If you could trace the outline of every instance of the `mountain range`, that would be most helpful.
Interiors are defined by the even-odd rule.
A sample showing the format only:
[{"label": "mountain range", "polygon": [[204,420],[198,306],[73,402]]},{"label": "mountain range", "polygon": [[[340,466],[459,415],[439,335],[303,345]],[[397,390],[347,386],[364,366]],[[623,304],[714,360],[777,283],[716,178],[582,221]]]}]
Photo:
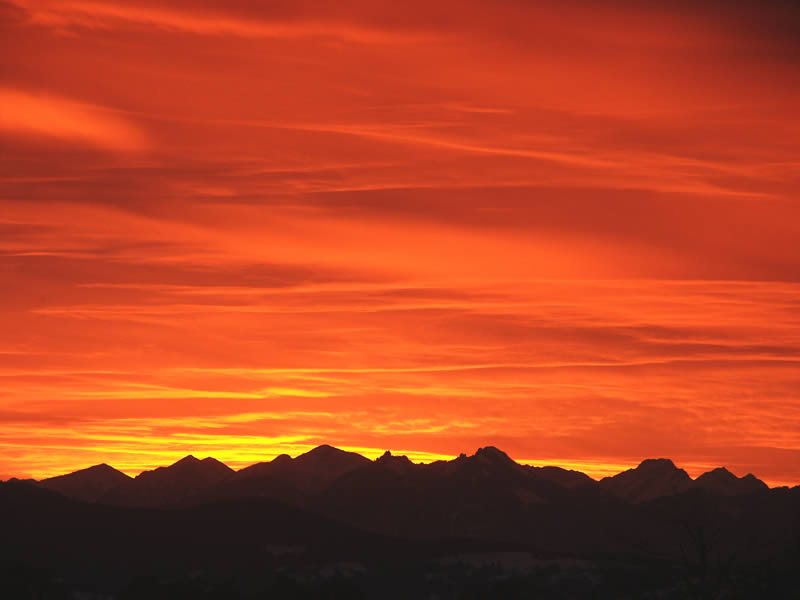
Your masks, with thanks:
[{"label": "mountain range", "polygon": [[222,502],[236,502],[256,499],[280,503],[366,532],[413,539],[472,539],[526,544],[538,550],[563,553],[624,552],[641,545],[676,549],[673,531],[646,512],[657,500],[670,499],[670,507],[685,495],[722,504],[728,499],[741,503],[771,492],[779,493],[750,474],[740,478],[721,467],[694,479],[668,459],[646,459],[633,469],[596,481],[581,472],[554,467],[536,467],[517,463],[500,449],[489,446],[451,460],[416,464],[404,456],[394,456],[388,451],[375,461],[325,444],[295,458],[285,455],[235,471],[215,459],[188,456],[171,465],[144,472],[132,478],[105,464],[28,484],[74,499],[103,506],[155,509],[185,509]]},{"label": "mountain range", "polygon": [[702,489],[728,496],[743,495],[769,489],[766,484],[750,473],[740,478],[723,467],[704,473],[694,480],[669,459],[646,459],[635,468],[595,481],[584,473],[553,466],[537,467],[515,463],[504,451],[491,446],[478,449],[472,457],[464,454],[453,460],[414,464],[406,456],[393,456],[389,450],[375,461],[328,445],[323,445],[295,458],[283,454],[268,462],[261,462],[236,471],[212,457],[200,460],[190,455],[169,466],[143,472],[133,478],[104,463],[71,473],[41,480],[36,484],[75,499],[114,505],[150,507],[174,507],[215,500],[251,497],[269,497],[294,503],[306,502],[310,495],[335,496],[346,490],[374,494],[381,489],[400,495],[403,488],[422,489],[465,479],[492,479],[503,484],[513,484],[521,502],[543,503],[562,489],[604,492],[628,502],[637,503],[682,493],[692,489]]},{"label": "mountain range", "polygon": [[[439,597],[518,597],[498,592],[470,596],[475,586],[523,576],[526,597],[559,597],[566,577],[570,586],[591,586],[568,597],[651,597],[626,595],[633,576],[644,593],[659,592],[663,598],[712,597],[688,588],[743,589],[743,581],[730,579],[733,567],[754,586],[770,584],[763,568],[779,568],[781,585],[793,591],[794,567],[800,559],[800,487],[772,489],[750,474],[740,478],[720,467],[693,479],[668,459],[647,459],[635,468],[597,481],[578,471],[519,464],[498,448],[486,447],[451,460],[419,464],[387,452],[375,461],[325,444],[295,458],[285,455],[235,471],[213,458],[186,457],[173,464],[130,477],[106,464],[39,481],[14,479],[0,484],[0,567],[19,574],[21,563],[36,573],[54,573],[78,590],[89,581],[94,589],[117,590],[120,598],[227,597],[353,597],[400,598],[425,596],[436,587]],[[365,595],[255,593],[267,573],[275,586],[287,572],[297,585],[322,586],[326,572],[347,573],[346,579],[374,592]],[[211,586],[235,580],[238,594],[207,595],[191,586]],[[119,592],[143,573],[162,587]],[[41,597],[39,574],[33,583],[19,584],[31,593],[9,597]],[[195,590],[183,596],[161,589],[177,581]],[[674,587],[676,573],[686,577],[688,587]]]}]

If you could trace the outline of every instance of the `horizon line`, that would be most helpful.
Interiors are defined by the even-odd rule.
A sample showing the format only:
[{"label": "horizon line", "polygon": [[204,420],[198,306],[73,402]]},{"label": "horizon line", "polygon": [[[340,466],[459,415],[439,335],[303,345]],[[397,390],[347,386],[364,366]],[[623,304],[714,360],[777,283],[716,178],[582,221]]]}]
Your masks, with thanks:
[{"label": "horizon line", "polygon": [[[126,475],[132,479],[143,473],[157,469],[170,467],[187,458],[192,457],[199,461],[209,459],[219,462],[235,472],[239,472],[253,465],[269,463],[281,456],[288,456],[293,460],[320,448],[328,447],[343,452],[355,454],[374,462],[387,453],[396,458],[408,458],[414,465],[426,465],[438,462],[450,462],[463,457],[475,457],[481,450],[494,449],[501,452],[518,465],[542,468],[551,467],[582,473],[597,483],[606,477],[612,477],[627,471],[636,469],[648,460],[668,460],[676,469],[683,470],[692,481],[696,481],[702,474],[718,469],[724,469],[740,479],[750,475],[765,483],[769,489],[774,489],[798,487],[800,483],[779,482],[769,479],[764,479],[751,472],[739,476],[724,465],[713,467],[704,466],[694,470],[707,469],[693,477],[687,469],[676,464],[674,460],[666,456],[642,458],[635,463],[620,464],[600,463],[596,466],[615,467],[598,470],[583,470],[575,467],[581,466],[585,467],[591,465],[592,461],[561,460],[547,461],[532,459],[515,459],[502,449],[491,444],[479,447],[471,454],[446,455],[434,453],[407,451],[378,450],[370,448],[357,448],[324,443],[314,446],[309,446],[308,450],[291,455],[287,452],[282,452],[258,461],[245,464],[241,461],[224,461],[210,455],[199,458],[192,452],[181,457],[171,463],[153,466],[136,472],[129,469],[121,469],[105,461],[72,470],[42,477],[10,475],[6,479],[0,478],[0,483],[15,480],[33,480],[38,482],[57,477],[69,475],[77,472],[104,465]],[[591,476],[593,471],[607,473],[602,477]],[[426,461],[411,458],[428,457]],[[228,462],[233,462],[237,468],[232,467]]]}]

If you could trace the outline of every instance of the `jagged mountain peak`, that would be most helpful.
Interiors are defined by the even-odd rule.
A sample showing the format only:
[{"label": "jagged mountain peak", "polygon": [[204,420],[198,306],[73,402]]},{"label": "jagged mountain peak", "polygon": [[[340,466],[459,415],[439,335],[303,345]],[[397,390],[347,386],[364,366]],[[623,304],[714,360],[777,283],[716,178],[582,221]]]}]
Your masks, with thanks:
[{"label": "jagged mountain peak", "polygon": [[601,487],[623,499],[636,503],[653,499],[658,497],[676,494],[688,490],[692,484],[692,480],[686,471],[675,466],[672,460],[664,458],[644,459],[636,468],[630,469],[613,476],[603,478],[600,482]]},{"label": "jagged mountain peak", "polygon": [[397,456],[392,454],[388,449],[386,452],[374,461],[377,465],[389,467],[395,469],[400,469],[404,470],[409,467],[413,467],[413,463],[404,455]]},{"label": "jagged mountain peak", "polygon": [[640,462],[636,469],[645,469],[652,470],[656,469],[667,470],[682,470],[677,467],[671,459],[665,458],[648,458]]},{"label": "jagged mountain peak", "polygon": [[81,479],[91,478],[95,479],[100,478],[115,479],[120,480],[131,479],[130,477],[106,463],[101,463],[66,474],[43,479],[42,482],[70,479],[76,480]]},{"label": "jagged mountain peak", "polygon": [[130,482],[132,478],[105,463],[96,465],[67,474],[45,479],[39,482],[39,486],[55,491],[68,496],[88,501],[96,501],[110,490]]},{"label": "jagged mountain peak", "polygon": [[478,449],[474,456],[480,458],[495,462],[506,462],[510,463],[514,462],[505,452],[493,446],[487,446]]},{"label": "jagged mountain peak", "polygon": [[159,467],[154,470],[164,469],[168,469],[203,468],[220,468],[224,470],[230,470],[230,468],[222,462],[213,457],[208,457],[200,459],[191,454],[184,457],[167,467]]},{"label": "jagged mountain peak", "polygon": [[354,452],[343,450],[327,444],[323,444],[314,448],[307,452],[296,457],[294,461],[299,464],[306,464],[315,463],[326,464],[332,462],[346,461],[351,462],[371,462],[367,458]]},{"label": "jagged mountain peak", "polygon": [[80,471],[74,472],[77,473],[83,472],[88,473],[105,474],[115,476],[122,476],[125,478],[131,478],[107,463],[99,463],[101,464],[94,465]]},{"label": "jagged mountain peak", "polygon": [[302,456],[323,456],[343,454],[347,452],[336,447],[328,444],[322,444],[301,455]]},{"label": "jagged mountain peak", "polygon": [[698,479],[702,477],[732,480],[739,479],[739,478],[725,467],[721,466],[722,467],[717,467],[699,476]]},{"label": "jagged mountain peak", "polygon": [[745,494],[761,490],[768,489],[768,486],[762,481],[751,474],[739,478],[725,467],[718,467],[708,472],[701,474],[694,482],[696,486],[726,495],[732,495]]},{"label": "jagged mountain peak", "polygon": [[166,467],[158,467],[154,469],[141,472],[135,479],[138,480],[149,480],[178,477],[180,478],[189,477],[193,478],[198,477],[204,481],[224,478],[233,473],[233,469],[211,456],[201,460],[192,455],[187,456]]},{"label": "jagged mountain peak", "polygon": [[190,454],[180,459],[171,465],[171,467],[175,467],[193,464],[197,464],[201,461],[194,456],[195,455]]}]

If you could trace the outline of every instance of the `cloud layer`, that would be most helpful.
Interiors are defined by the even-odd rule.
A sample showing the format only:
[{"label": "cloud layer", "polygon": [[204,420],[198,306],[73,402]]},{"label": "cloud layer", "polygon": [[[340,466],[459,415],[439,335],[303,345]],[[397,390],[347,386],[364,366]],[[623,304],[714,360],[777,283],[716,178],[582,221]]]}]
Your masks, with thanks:
[{"label": "cloud layer", "polygon": [[325,442],[375,455],[388,447],[424,460],[495,443],[522,461],[568,463],[600,476],[651,456],[670,456],[693,473],[723,464],[739,475],[751,471],[773,483],[800,483],[800,265],[797,187],[800,172],[796,11],[783,2],[738,5],[719,20],[713,6],[567,2],[547,9],[513,1],[400,5],[386,2],[175,2],[45,2],[1,3],[0,172],[0,472],[44,476],[106,460],[133,472],[197,451],[240,465]]}]

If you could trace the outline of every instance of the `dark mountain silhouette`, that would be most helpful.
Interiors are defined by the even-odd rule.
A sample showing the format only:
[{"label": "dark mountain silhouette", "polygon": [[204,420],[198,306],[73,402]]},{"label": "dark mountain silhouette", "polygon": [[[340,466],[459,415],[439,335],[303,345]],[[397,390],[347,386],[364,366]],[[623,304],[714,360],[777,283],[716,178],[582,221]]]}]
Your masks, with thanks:
[{"label": "dark mountain silhouette", "polygon": [[606,477],[600,481],[601,487],[621,498],[634,503],[638,503],[663,497],[679,494],[693,488],[700,488],[728,496],[742,495],[769,489],[766,484],[751,474],[739,478],[723,467],[718,468],[699,476],[696,480],[692,480],[684,470],[677,468],[670,459],[646,459],[637,468],[628,470],[612,477]]},{"label": "dark mountain silhouette", "polygon": [[121,564],[156,572],[169,565],[198,569],[220,569],[249,563],[254,559],[263,564],[271,562],[271,558],[300,554],[344,560],[363,560],[366,556],[403,551],[403,543],[380,536],[363,533],[345,525],[282,503],[265,499],[245,499],[171,510],[121,507],[83,503],[23,482],[0,483],[0,520],[4,541],[0,546],[0,558],[22,559],[56,565],[69,565],[79,570],[97,567],[112,569]]},{"label": "dark mountain silhouette", "polygon": [[235,474],[235,479],[239,481],[258,478],[264,476],[286,472],[291,468],[290,466],[293,462],[292,457],[286,454],[282,454],[269,462],[262,462],[251,465],[242,469]]},{"label": "dark mountain silhouette", "polygon": [[99,498],[99,502],[129,506],[166,506],[187,502],[200,492],[233,476],[234,472],[230,467],[211,457],[200,460],[190,455],[167,467],[159,467],[150,471],[145,471]]},{"label": "dark mountain silhouette", "polygon": [[596,485],[596,482],[589,476],[579,471],[569,470],[554,466],[534,467],[536,466],[526,466],[526,468],[541,477],[568,488],[572,488],[590,485]]},{"label": "dark mountain silhouette", "polygon": [[328,445],[322,445],[293,459],[287,455],[281,455],[269,462],[258,463],[240,470],[228,480],[212,488],[208,488],[197,497],[203,501],[249,497],[267,497],[297,505],[306,506],[313,495],[330,485],[339,478],[349,472],[373,462],[359,454],[343,451]]},{"label": "dark mountain silhouette", "polygon": [[159,467],[153,470],[140,473],[135,479],[141,483],[166,485],[186,485],[190,486],[201,485],[210,485],[230,477],[234,472],[230,467],[211,457],[200,460],[190,454],[168,467]]},{"label": "dark mountain silhouette", "polygon": [[305,499],[304,507],[366,530],[416,538],[475,538],[527,543],[540,548],[588,548],[604,541],[610,548],[623,543],[628,530],[614,527],[626,514],[626,504],[605,492],[594,482],[584,488],[573,488],[562,486],[536,471],[516,463],[503,452],[493,447],[480,448],[473,456],[462,455],[454,460],[415,465],[396,457],[384,457],[345,474],[320,492]]},{"label": "dark mountain silhouette", "polygon": [[[753,476],[739,478],[720,468],[693,481],[668,459],[644,460],[638,467],[599,482],[566,469],[523,466],[491,445],[452,460],[418,464],[389,452],[374,461],[326,445],[293,459],[285,455],[235,472],[216,460],[187,457],[170,466],[145,472],[132,480],[104,465],[40,482],[12,481],[0,484],[0,571],[18,579],[11,597],[42,597],[39,573],[53,573],[48,586],[93,584],[91,589],[118,590],[119,598],[356,597],[392,598],[425,597],[435,584],[440,598],[562,597],[565,584],[574,598],[646,597],[630,592],[636,586],[665,598],[714,597],[712,590],[749,590],[749,597],[791,598],[767,591],[774,580],[794,591],[794,568],[800,557],[800,487],[769,489]],[[322,590],[332,581],[327,572],[364,586],[343,596]],[[477,596],[468,591],[500,581],[516,581],[526,593],[492,590]],[[210,591],[233,582],[236,588],[214,596]],[[476,561],[493,565],[488,571],[472,566]],[[270,593],[257,591],[267,576]],[[111,480],[119,480],[119,487],[103,492]]]},{"label": "dark mountain silhouette", "polygon": [[104,463],[68,474],[45,479],[38,483],[45,488],[57,491],[68,497],[94,502],[99,500],[112,491],[128,484],[132,478]]},{"label": "dark mountain silhouette", "polygon": [[285,454],[277,457],[271,462],[259,463],[243,469],[236,474],[235,481],[255,480],[266,477],[277,477],[298,488],[308,490],[321,489],[342,475],[372,461],[358,454],[341,450],[329,445],[321,445],[306,453],[300,455],[294,459]]},{"label": "dark mountain silhouette", "polygon": [[[375,461],[328,445],[323,445],[295,458],[283,454],[269,462],[257,463],[236,472],[212,457],[200,460],[190,455],[170,466],[143,472],[133,479],[106,465],[100,465],[62,476],[42,480],[39,485],[77,499],[124,506],[185,506],[206,502],[251,497],[264,497],[329,513],[333,510],[322,498],[344,485],[352,474],[353,482],[365,489],[375,488],[369,478],[376,478],[382,487],[394,488],[411,487],[419,494],[434,493],[435,486],[467,481],[491,481],[496,491],[513,489],[518,498],[528,504],[544,504],[561,501],[559,494],[571,493],[575,496],[597,494],[598,490],[627,502],[639,503],[665,496],[679,494],[697,486],[724,495],[740,495],[767,489],[766,484],[750,474],[740,478],[721,467],[704,474],[694,481],[669,459],[646,459],[637,467],[597,482],[583,473],[552,466],[539,467],[518,464],[500,449],[490,446],[478,449],[472,457],[464,454],[450,461],[437,461],[427,464],[415,464],[406,457],[393,455],[388,451]],[[359,515],[362,520],[371,512],[368,507]]]},{"label": "dark mountain silhouette", "polygon": [[617,496],[630,502],[637,503],[664,496],[674,495],[688,490],[692,485],[692,481],[688,474],[682,469],[677,468],[671,460],[662,458],[660,459],[647,459],[643,461],[634,469],[630,469],[611,477],[604,478],[599,482],[602,488]]},{"label": "dark mountain silhouette", "polygon": [[346,473],[371,462],[370,460],[356,453],[343,451],[329,445],[322,445],[306,453],[300,455],[292,461],[291,480],[299,487],[306,489],[322,489]]},{"label": "dark mountain silhouette", "polygon": [[701,474],[694,482],[695,486],[710,490],[725,495],[737,495],[746,494],[768,489],[767,485],[752,474],[748,474],[743,477],[738,477],[722,466],[711,471]]},{"label": "dark mountain silhouette", "polygon": [[401,474],[406,474],[414,468],[414,464],[405,456],[394,456],[388,449],[383,455],[376,460],[376,464],[380,466]]}]

